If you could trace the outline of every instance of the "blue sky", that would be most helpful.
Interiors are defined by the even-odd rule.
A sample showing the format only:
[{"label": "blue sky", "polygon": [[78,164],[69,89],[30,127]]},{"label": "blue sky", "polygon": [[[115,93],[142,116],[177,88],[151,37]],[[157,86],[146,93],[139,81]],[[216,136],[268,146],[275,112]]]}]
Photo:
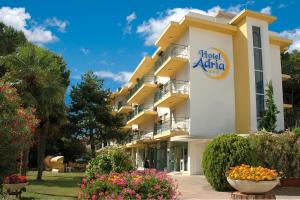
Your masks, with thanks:
[{"label": "blue sky", "polygon": [[293,13],[298,13],[300,8],[300,1],[268,0],[229,1],[219,0],[212,1],[190,0],[154,0],[118,0],[103,1],[97,0],[76,0],[72,1],[64,0],[0,0],[0,20],[7,24],[24,31],[27,38],[32,41],[53,51],[63,55],[71,72],[71,84],[74,84],[80,80],[80,75],[89,70],[93,70],[97,75],[105,79],[105,87],[114,90],[118,87],[124,84],[143,56],[147,54],[151,55],[155,50],[153,43],[166,24],[171,20],[177,20],[190,9],[194,9],[198,12],[209,15],[213,15],[219,9],[236,13],[245,8],[277,16],[278,20],[270,26],[271,30],[281,33],[281,35],[294,39],[295,43],[290,49],[300,49],[300,26],[297,18],[293,17]]}]

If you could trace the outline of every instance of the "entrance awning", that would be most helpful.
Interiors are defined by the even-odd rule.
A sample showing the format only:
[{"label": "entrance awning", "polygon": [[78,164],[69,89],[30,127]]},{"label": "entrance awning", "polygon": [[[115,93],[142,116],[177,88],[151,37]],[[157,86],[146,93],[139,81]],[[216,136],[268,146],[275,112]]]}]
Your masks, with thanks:
[{"label": "entrance awning", "polygon": [[170,138],[170,141],[173,142],[203,142],[205,143],[211,140],[212,139],[203,138],[203,136],[199,136],[187,135],[182,135],[180,136],[175,136]]}]

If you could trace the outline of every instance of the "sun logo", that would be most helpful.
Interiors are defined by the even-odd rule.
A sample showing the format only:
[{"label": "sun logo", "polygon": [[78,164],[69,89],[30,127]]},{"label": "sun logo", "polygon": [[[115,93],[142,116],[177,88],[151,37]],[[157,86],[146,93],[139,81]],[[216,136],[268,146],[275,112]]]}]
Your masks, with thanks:
[{"label": "sun logo", "polygon": [[207,50],[199,50],[200,59],[193,65],[193,68],[201,67],[201,68],[207,76],[213,79],[217,80],[225,78],[228,74],[230,69],[230,65],[229,60],[225,52],[217,48],[210,48]]}]

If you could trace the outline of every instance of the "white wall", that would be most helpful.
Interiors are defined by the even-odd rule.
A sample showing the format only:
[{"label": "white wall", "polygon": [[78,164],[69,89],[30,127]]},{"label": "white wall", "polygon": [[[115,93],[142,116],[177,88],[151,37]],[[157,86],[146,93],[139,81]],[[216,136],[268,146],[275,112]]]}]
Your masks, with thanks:
[{"label": "white wall", "polygon": [[[192,27],[190,27],[190,99],[191,135],[198,135],[209,138],[213,137],[221,133],[235,132],[235,103],[234,86],[233,47],[232,36],[225,34]],[[192,68],[192,65],[199,60],[199,56],[198,51],[201,49],[205,50],[212,47],[219,48],[225,52],[230,62],[230,71],[227,77],[218,81],[210,78],[204,73],[200,67]]]},{"label": "white wall", "polygon": [[280,51],[280,47],[276,45],[270,45],[270,49],[271,61],[270,59],[271,65],[271,71],[272,81],[274,89],[274,97],[275,103],[280,113],[277,116],[277,131],[284,130],[284,114],[283,101],[282,82],[281,62]]},{"label": "white wall", "polygon": [[271,45],[269,39],[269,31],[267,22],[249,17],[247,17],[246,20],[248,32],[248,44],[249,52],[248,50],[249,62],[249,70],[250,90],[251,122],[251,131],[257,131],[256,101],[255,76],[254,58],[253,51],[253,44],[252,27],[255,26],[260,27],[261,31],[262,54],[263,66],[263,75],[265,86],[265,90],[266,88],[267,82],[272,81],[274,88],[274,96],[275,102],[280,112],[277,116],[277,130],[284,130],[284,115],[283,111],[282,88],[281,70],[280,51],[279,46]]}]

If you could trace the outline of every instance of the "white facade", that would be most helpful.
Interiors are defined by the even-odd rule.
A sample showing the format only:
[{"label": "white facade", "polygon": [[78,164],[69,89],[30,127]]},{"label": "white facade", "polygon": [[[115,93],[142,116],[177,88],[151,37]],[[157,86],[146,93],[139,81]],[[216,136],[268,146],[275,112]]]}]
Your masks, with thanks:
[{"label": "white facade", "polygon": [[[131,95],[128,101],[134,104],[144,105],[144,111],[138,110],[127,123],[137,127],[142,132],[147,133],[147,141],[141,137],[139,141],[132,142],[127,145],[138,167],[142,167],[148,158],[152,166],[162,170],[179,171],[189,174],[202,174],[201,165],[202,152],[209,140],[217,135],[236,132],[241,133],[250,133],[257,130],[256,82],[252,32],[253,26],[260,28],[263,75],[263,82],[265,86],[268,81],[272,81],[274,89],[274,97],[276,105],[280,112],[277,116],[277,130],[284,130],[284,121],[280,53],[285,44],[277,42],[283,40],[269,31],[268,25],[273,18],[250,11],[243,11],[236,16],[225,13],[221,13],[215,17],[204,16],[196,13],[189,13],[176,25],[172,24],[166,30],[157,43],[162,50],[158,50],[152,57],[152,69],[147,71],[141,66],[135,71],[131,80],[134,85],[141,84],[140,88],[131,88]],[[249,92],[239,89],[238,76],[246,77]],[[141,74],[155,76],[152,82],[139,82]],[[208,62],[213,62],[205,67],[196,65],[201,56]],[[163,36],[173,33],[177,37],[170,44]],[[246,112],[243,119],[237,119],[240,112]],[[174,30],[181,31],[179,35],[171,31],[173,25]],[[159,59],[164,61],[160,64],[156,64]],[[244,99],[247,95],[251,99]],[[245,58],[245,61],[238,58]]]}]

